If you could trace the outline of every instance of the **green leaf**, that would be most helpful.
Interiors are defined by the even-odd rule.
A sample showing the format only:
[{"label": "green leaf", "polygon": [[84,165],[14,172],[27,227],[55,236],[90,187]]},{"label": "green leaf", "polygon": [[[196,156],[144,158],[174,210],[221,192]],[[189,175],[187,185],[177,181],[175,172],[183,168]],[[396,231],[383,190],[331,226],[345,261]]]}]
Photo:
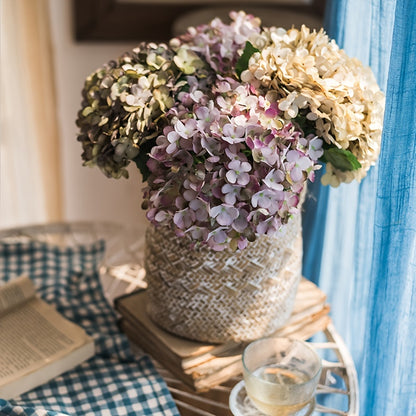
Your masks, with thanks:
[{"label": "green leaf", "polygon": [[257,52],[260,52],[260,50],[256,48],[248,41],[247,41],[245,45],[245,47],[243,53],[239,59],[236,64],[236,72],[239,78],[240,78],[241,74],[244,70],[248,69],[249,60],[252,55]]},{"label": "green leaf", "polygon": [[156,143],[156,138],[145,141],[140,147],[140,151],[138,155],[133,161],[134,161],[137,167],[140,171],[142,175],[143,179],[143,181],[146,181],[150,175],[150,171],[147,166],[146,164],[149,158],[149,154],[152,148]]},{"label": "green leaf", "polygon": [[360,162],[359,162],[354,154],[347,150],[341,149],[335,147],[331,147],[324,150],[324,154],[322,158],[321,158],[323,162],[328,162],[332,164],[336,169],[343,171],[350,171],[359,169],[361,166]]}]

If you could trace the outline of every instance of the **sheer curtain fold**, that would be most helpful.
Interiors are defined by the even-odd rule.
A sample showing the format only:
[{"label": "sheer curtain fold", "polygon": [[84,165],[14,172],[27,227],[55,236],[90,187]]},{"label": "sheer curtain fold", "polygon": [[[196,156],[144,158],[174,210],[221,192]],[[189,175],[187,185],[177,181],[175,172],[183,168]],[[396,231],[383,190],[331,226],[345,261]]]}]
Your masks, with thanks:
[{"label": "sheer curtain fold", "polygon": [[[370,65],[382,89],[386,94],[386,112],[379,163],[360,184],[352,184],[322,191],[319,186],[315,186],[325,197],[319,198],[310,211],[305,213],[305,250],[304,275],[313,277],[328,294],[334,321],[347,342],[354,358],[359,376],[361,404],[360,415],[416,415],[416,345],[413,339],[416,328],[416,115],[414,108],[416,93],[414,82],[416,75],[416,3],[411,0],[385,0],[378,2],[367,0],[332,0],[327,6],[326,29],[349,54]],[[322,250],[315,243],[319,237],[323,239]],[[322,236],[316,236],[316,230],[322,230]]]},{"label": "sheer curtain fold", "polygon": [[[380,174],[378,179],[375,215],[375,235],[370,292],[374,296],[367,320],[366,342],[365,348],[379,358],[376,365],[371,357],[366,355],[363,377],[363,386],[368,393],[364,405],[366,409],[372,408],[374,414],[416,414],[416,345],[414,338],[416,328],[416,117],[414,106],[416,99],[416,90],[413,83],[416,78],[416,31],[413,25],[416,20],[416,4],[410,0],[398,0],[395,8],[391,55],[389,63],[386,106],[387,110],[384,123],[384,140],[380,160]],[[374,380],[383,380],[382,383],[370,382]]]},{"label": "sheer curtain fold", "polygon": [[48,0],[1,0],[1,133],[0,150],[1,154],[0,177],[0,226],[4,227],[36,222],[42,222],[61,219],[62,215],[60,186],[61,182],[58,127],[56,114],[55,86],[49,25]]}]

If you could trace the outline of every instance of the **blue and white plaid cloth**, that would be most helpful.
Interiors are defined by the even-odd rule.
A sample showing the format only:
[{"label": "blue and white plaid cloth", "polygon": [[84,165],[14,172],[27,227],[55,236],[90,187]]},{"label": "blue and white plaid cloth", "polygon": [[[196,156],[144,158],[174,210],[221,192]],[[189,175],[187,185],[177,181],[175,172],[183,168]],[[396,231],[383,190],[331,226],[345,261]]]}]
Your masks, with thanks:
[{"label": "blue and white plaid cloth", "polygon": [[0,399],[0,416],[70,416],[92,415],[96,416],[141,415],[179,416],[179,413],[166,385],[147,356],[137,357],[132,354],[127,338],[118,330],[115,313],[108,304],[101,290],[98,273],[98,266],[106,247],[102,240],[90,245],[62,248],[39,242],[10,243],[0,242],[0,281],[8,281],[24,273],[29,275],[36,285],[38,294],[48,303],[55,305],[56,309],[66,317],[81,326],[95,339],[96,353],[94,357],[66,373],[35,389],[9,401]]}]

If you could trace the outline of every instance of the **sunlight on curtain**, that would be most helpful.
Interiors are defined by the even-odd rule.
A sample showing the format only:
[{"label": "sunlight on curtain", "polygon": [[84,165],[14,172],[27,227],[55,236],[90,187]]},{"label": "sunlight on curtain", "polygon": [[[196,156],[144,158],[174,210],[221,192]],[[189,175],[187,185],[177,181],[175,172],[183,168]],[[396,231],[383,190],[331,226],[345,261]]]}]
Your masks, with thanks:
[{"label": "sunlight on curtain", "polygon": [[395,10],[387,10],[384,3],[377,8],[377,15],[384,30],[386,20],[394,19],[390,63],[388,70],[386,113],[384,128],[384,140],[380,160],[380,172],[378,178],[375,217],[375,232],[371,279],[369,292],[372,297],[371,307],[368,313],[365,350],[372,353],[365,355],[363,378],[363,405],[364,414],[369,414],[370,408],[373,414],[398,415],[416,415],[416,343],[414,338],[416,331],[416,113],[415,109],[416,97],[416,31],[414,25],[416,21],[416,3],[412,0],[397,0]]},{"label": "sunlight on curtain", "polygon": [[54,84],[47,0],[1,0],[1,96],[0,183],[0,227],[61,219],[61,211],[59,153]]},{"label": "sunlight on curtain", "polygon": [[324,188],[314,183],[312,190],[316,201],[308,200],[309,211],[305,213],[305,251],[304,272],[306,276],[314,279],[328,294],[334,320],[352,352],[360,379],[361,415],[416,415],[416,390],[415,345],[411,334],[415,332],[416,230],[416,128],[414,104],[416,100],[414,84],[416,64],[416,41],[414,25],[416,18],[416,4],[410,0],[387,0],[380,2],[357,0],[334,0],[328,3],[326,29],[349,54],[357,57],[371,66],[382,89],[387,95],[386,114],[380,163],[361,184],[344,185],[337,189]]},{"label": "sunlight on curtain", "polygon": [[[360,373],[364,356],[364,325],[358,329],[355,316],[366,316],[368,300],[361,297],[369,291],[369,275],[371,271],[371,255],[373,247],[373,230],[377,184],[378,166],[374,166],[362,183],[343,184],[336,189],[313,184],[312,192],[319,195],[314,206],[309,200],[305,222],[306,231],[304,273],[308,277],[315,281],[328,293],[332,306],[332,313],[336,324],[350,348],[356,363],[358,373]],[[364,63],[370,65],[382,90],[386,91],[388,65],[390,54],[393,20],[386,17],[394,15],[394,1],[386,1],[379,5],[369,1],[353,0],[338,0],[328,3],[326,18],[326,30],[350,56],[355,56]],[[322,247],[322,255],[316,249],[308,250],[306,244],[311,247]],[[384,16],[383,24],[379,21]]]}]

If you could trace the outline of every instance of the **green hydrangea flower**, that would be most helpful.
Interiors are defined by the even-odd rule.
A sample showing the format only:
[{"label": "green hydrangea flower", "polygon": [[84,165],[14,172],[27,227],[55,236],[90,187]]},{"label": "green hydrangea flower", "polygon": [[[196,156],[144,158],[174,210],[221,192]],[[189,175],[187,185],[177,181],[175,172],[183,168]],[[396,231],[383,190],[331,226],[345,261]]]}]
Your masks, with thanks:
[{"label": "green hydrangea flower", "polygon": [[115,178],[128,177],[127,165],[138,157],[141,145],[157,136],[163,127],[165,112],[175,104],[175,84],[182,73],[173,60],[176,53],[163,44],[142,43],[130,53],[123,54],[117,61],[112,61],[97,70],[87,77],[82,93],[83,99],[81,108],[78,114],[77,124],[80,129],[78,139],[82,144],[83,150],[82,157],[86,166],[98,166],[106,176]]}]

